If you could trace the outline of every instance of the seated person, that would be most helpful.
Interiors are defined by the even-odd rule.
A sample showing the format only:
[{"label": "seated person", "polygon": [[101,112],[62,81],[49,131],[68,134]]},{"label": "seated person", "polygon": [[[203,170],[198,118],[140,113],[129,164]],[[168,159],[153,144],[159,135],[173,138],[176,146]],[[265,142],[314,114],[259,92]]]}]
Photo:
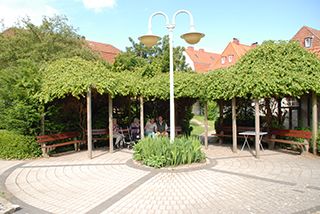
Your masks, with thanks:
[{"label": "seated person", "polygon": [[132,137],[132,140],[135,141],[139,139],[140,139],[140,122],[138,118],[134,118],[134,121],[131,123],[130,128],[130,133]]},{"label": "seated person", "polygon": [[157,126],[157,136],[168,136],[167,130],[168,128],[167,124],[164,122],[162,116],[160,116],[158,117]]},{"label": "seated person", "polygon": [[154,118],[152,118],[148,120],[145,126],[145,135],[149,137],[152,137],[152,139],[155,135],[157,128],[157,126],[155,122]]},{"label": "seated person", "polygon": [[116,138],[116,140],[115,144],[116,148],[120,148],[120,146],[122,147],[124,142],[124,138],[123,134],[120,133],[120,130],[116,119],[113,119],[113,138]]}]

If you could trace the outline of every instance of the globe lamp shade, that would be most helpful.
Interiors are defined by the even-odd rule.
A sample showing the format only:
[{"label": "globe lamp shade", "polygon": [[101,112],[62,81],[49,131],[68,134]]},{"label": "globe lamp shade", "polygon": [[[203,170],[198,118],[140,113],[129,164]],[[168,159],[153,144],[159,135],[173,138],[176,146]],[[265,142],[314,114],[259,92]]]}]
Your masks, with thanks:
[{"label": "globe lamp shade", "polygon": [[206,35],[205,34],[197,32],[188,32],[190,33],[186,33],[182,35],[181,34],[181,38],[185,40],[188,44],[197,44],[200,40],[202,38]]},{"label": "globe lamp shade", "polygon": [[152,34],[148,35],[144,35],[138,38],[140,41],[142,43],[147,47],[149,48],[155,45],[160,39],[160,37],[155,35],[151,35]]}]

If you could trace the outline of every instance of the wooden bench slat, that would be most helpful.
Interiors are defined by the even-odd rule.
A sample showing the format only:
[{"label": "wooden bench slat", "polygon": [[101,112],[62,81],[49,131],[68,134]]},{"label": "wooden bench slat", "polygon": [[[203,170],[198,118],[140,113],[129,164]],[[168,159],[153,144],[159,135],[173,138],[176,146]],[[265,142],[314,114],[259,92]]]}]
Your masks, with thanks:
[{"label": "wooden bench slat", "polygon": [[85,141],[79,140],[75,140],[73,141],[67,142],[55,144],[52,144],[41,147],[44,148],[52,148],[59,147],[63,146],[70,145],[77,143],[81,143]]},{"label": "wooden bench slat", "polygon": [[271,139],[273,138],[269,139],[266,141],[273,142],[277,142],[290,144],[301,145],[308,145],[308,143],[302,142],[298,142],[289,140],[281,139]]},{"label": "wooden bench slat", "polygon": [[271,133],[273,135],[275,135],[289,137],[301,138],[310,139],[312,138],[312,132],[308,131],[300,130],[284,130],[274,129],[276,130],[272,130]]},{"label": "wooden bench slat", "polygon": [[67,133],[54,134],[48,135],[36,136],[37,141],[38,143],[42,143],[54,141],[63,140],[65,139],[78,137],[81,134],[77,132],[65,132]]}]

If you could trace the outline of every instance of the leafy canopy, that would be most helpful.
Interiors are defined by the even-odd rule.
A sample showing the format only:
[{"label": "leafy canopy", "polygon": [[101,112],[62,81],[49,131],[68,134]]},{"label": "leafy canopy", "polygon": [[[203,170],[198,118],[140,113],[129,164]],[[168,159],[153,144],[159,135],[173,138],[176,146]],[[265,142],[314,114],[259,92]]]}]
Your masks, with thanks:
[{"label": "leafy canopy", "polygon": [[39,132],[39,122],[42,112],[42,106],[35,94],[40,90],[42,77],[39,71],[44,66],[49,63],[58,59],[76,56],[89,60],[98,60],[98,56],[94,54],[86,47],[84,42],[79,35],[77,35],[75,29],[68,25],[65,17],[56,16],[52,18],[44,18],[41,25],[37,26],[33,24],[27,19],[22,20],[17,26],[11,28],[0,34],[0,101],[0,128],[13,129],[24,134],[33,134]]},{"label": "leafy canopy", "polygon": [[216,99],[223,99],[228,100],[234,97],[255,98],[267,98],[274,97],[295,96],[297,97],[309,92],[314,91],[320,94],[320,80],[318,77],[320,74],[320,60],[313,54],[303,49],[297,42],[273,41],[266,41],[260,46],[250,51],[245,55],[231,68],[214,71],[208,74],[208,92],[209,98]]}]

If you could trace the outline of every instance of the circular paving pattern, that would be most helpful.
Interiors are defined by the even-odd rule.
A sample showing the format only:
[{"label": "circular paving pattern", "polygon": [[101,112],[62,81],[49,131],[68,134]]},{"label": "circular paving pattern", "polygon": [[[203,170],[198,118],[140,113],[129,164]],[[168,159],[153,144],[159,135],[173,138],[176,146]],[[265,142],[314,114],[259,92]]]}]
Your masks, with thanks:
[{"label": "circular paving pattern", "polygon": [[[112,154],[95,150],[94,159],[88,161],[86,151],[58,157],[43,158],[18,164],[5,170],[1,175],[0,180],[2,187],[12,202],[18,204],[22,207],[19,213],[179,213],[309,213],[320,211],[320,159],[312,156],[300,156],[265,150],[259,159],[254,158],[250,152],[244,151],[235,154],[231,152],[229,147],[217,146],[210,146],[206,152],[208,159],[206,164],[200,164],[189,167],[156,170],[136,165],[132,161],[132,151],[128,150],[118,151]],[[0,166],[6,162],[0,161]]]}]

